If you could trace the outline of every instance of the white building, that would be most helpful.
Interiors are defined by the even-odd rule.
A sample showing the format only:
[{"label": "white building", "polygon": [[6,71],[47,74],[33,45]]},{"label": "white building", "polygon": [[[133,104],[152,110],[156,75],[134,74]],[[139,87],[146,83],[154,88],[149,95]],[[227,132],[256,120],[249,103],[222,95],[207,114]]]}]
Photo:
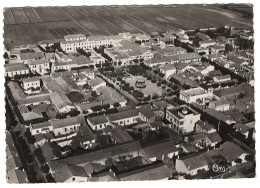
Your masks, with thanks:
[{"label": "white building", "polygon": [[195,128],[195,125],[198,120],[200,120],[200,114],[191,108],[186,105],[183,105],[178,107],[170,109],[167,109],[166,114],[166,119],[172,123],[171,128],[172,128],[178,132],[186,133],[193,132]]},{"label": "white building", "polygon": [[46,60],[48,59],[40,59],[42,60],[37,60],[31,61],[27,63],[31,71],[31,72],[36,73],[38,73],[42,75],[49,73],[50,73],[50,63]]},{"label": "white building", "polygon": [[64,41],[60,43],[61,49],[67,53],[73,53],[77,52],[78,49],[90,49],[97,48],[101,46],[106,46],[113,45],[123,39],[119,36],[92,36],[86,37],[85,35],[81,34],[77,34],[75,35],[68,35],[64,37]]},{"label": "white building", "polygon": [[205,103],[205,99],[207,98],[211,98],[213,96],[212,92],[208,92],[202,88],[200,87],[196,88],[193,88],[186,90],[181,91],[180,94],[179,98],[184,101],[188,103],[192,103],[193,102],[203,104]]},{"label": "white building", "polygon": [[22,63],[18,63],[16,64],[6,64],[4,65],[5,69],[5,77],[9,77],[12,78],[16,75],[25,75],[30,73],[29,68],[28,69],[27,65],[25,65]]}]

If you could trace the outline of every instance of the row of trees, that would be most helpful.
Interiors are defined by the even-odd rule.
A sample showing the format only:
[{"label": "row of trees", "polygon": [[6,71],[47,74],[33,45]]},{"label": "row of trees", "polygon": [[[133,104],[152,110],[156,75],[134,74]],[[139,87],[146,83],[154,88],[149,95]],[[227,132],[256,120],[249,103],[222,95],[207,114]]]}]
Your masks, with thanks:
[{"label": "row of trees", "polygon": [[67,113],[60,113],[56,114],[56,118],[59,119],[65,119],[67,116],[74,117],[80,114],[81,113],[77,110],[72,110]]}]

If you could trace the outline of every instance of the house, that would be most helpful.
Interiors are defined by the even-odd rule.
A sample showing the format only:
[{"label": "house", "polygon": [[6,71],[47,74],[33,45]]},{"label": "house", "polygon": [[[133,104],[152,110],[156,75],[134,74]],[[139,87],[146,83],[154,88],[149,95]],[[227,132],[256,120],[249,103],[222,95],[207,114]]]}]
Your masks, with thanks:
[{"label": "house", "polygon": [[31,124],[29,127],[30,131],[32,135],[45,134],[46,134],[53,131],[53,128],[52,121],[48,121],[46,122],[34,124]]},{"label": "house", "polygon": [[125,129],[119,126],[118,127],[112,128],[111,131],[111,135],[112,141],[116,144],[124,143],[134,141],[134,139],[128,134],[126,130],[123,130]]},{"label": "house", "polygon": [[56,92],[51,94],[51,101],[52,103],[60,113],[65,113],[75,109],[75,107],[65,94],[61,93],[58,93]]},{"label": "house", "polygon": [[118,177],[117,176],[113,171],[112,169],[104,169],[104,170],[91,174],[89,178],[88,177],[88,182],[104,182],[119,181]]},{"label": "house", "polygon": [[6,175],[7,183],[10,184],[23,184],[27,183],[26,184],[30,183],[28,179],[28,177],[26,171],[23,169],[17,169],[13,170],[7,173]]},{"label": "house", "polygon": [[250,131],[252,131],[255,127],[255,122],[250,122],[248,123],[238,123],[234,125],[234,129],[244,135],[246,139],[250,137]]},{"label": "house", "polygon": [[185,143],[180,143],[178,147],[180,150],[181,150],[185,153],[192,153],[200,151],[199,150],[199,149],[189,142],[183,142]]},{"label": "house", "polygon": [[160,68],[160,72],[166,76],[163,77],[167,80],[172,74],[176,74],[177,71],[176,66],[175,64],[168,64],[166,65],[165,65],[161,67]]},{"label": "house", "polygon": [[94,79],[88,81],[88,83],[91,87],[93,92],[94,91],[95,91],[100,87],[106,86],[106,82],[102,79],[98,77]]},{"label": "house", "polygon": [[139,142],[140,141],[132,141],[134,142],[130,142],[119,144],[114,145],[96,150],[90,151],[86,153],[66,158],[58,160],[61,162],[67,164],[79,165],[83,165],[89,162],[100,163],[98,164],[105,165],[107,160],[112,159],[116,161],[118,161],[123,157],[125,157],[125,159],[130,159],[134,157],[141,156],[142,148]]},{"label": "house", "polygon": [[35,141],[34,145],[35,143],[35,146],[40,146],[44,145],[47,140],[43,134],[36,134],[35,136],[34,134]]},{"label": "house", "polygon": [[33,78],[25,78],[23,79],[23,83],[22,85],[24,90],[29,90],[31,88],[35,88],[40,87],[40,79],[35,77],[31,77]]},{"label": "house", "polygon": [[113,45],[113,44],[117,43],[122,40],[122,37],[120,36],[89,36],[87,37],[83,34],[75,34],[73,35],[68,35],[64,36],[64,41],[63,41],[60,43],[61,49],[67,53],[74,53],[79,49],[92,49],[96,47]]},{"label": "house", "polygon": [[81,73],[74,79],[76,80],[76,84],[79,86],[82,86],[86,84],[88,80],[88,76],[84,75],[86,74]]},{"label": "house", "polygon": [[199,169],[200,170],[204,170],[203,169],[206,171],[210,170],[209,169],[209,167],[208,163],[205,158],[201,155],[196,154],[194,155],[189,155],[176,160],[176,164],[175,167],[177,172],[180,173],[188,174],[192,176],[198,174]]},{"label": "house", "polygon": [[235,104],[234,108],[246,114],[254,113],[255,112],[255,108],[254,97],[252,96],[248,97],[245,97],[241,99],[237,99],[235,102]]},{"label": "house", "polygon": [[180,91],[180,94],[179,99],[180,99],[188,103],[192,103],[192,102],[204,104],[206,99],[212,97],[212,93],[211,92],[207,92],[207,91],[200,87],[196,87],[198,88],[193,88],[186,90],[184,90]]},{"label": "house", "polygon": [[17,82],[14,82],[12,81],[7,84],[14,99],[17,101],[25,98],[25,95],[22,89]]},{"label": "house", "polygon": [[168,180],[172,175],[170,170],[167,166],[162,163],[155,163],[153,164],[145,165],[140,167],[136,169],[130,170],[126,172],[123,172],[117,175],[121,182],[122,181],[134,181],[155,180]]},{"label": "house", "polygon": [[117,124],[122,126],[129,125],[136,123],[137,123],[137,118],[139,118],[139,111],[138,109],[134,109],[132,110],[122,111],[117,113],[111,114],[110,114],[107,116],[110,121]]},{"label": "house", "polygon": [[237,165],[236,164],[235,160],[239,158],[242,160],[242,163],[246,163],[245,156],[249,154],[241,148],[241,147],[236,144],[232,142],[226,142],[220,146],[221,147],[217,149],[219,154],[223,156],[227,161],[231,163],[231,166]]},{"label": "house", "polygon": [[163,160],[166,158],[172,159],[173,157],[178,155],[179,154],[179,150],[178,149],[175,145],[175,142],[171,141],[162,142],[156,143],[146,146],[143,147],[144,152],[149,159],[154,162],[154,161],[159,160]]},{"label": "house", "polygon": [[143,42],[148,42],[150,40],[150,36],[146,34],[139,34],[141,35],[137,35],[135,39],[136,41]]},{"label": "house", "polygon": [[213,108],[208,108],[204,111],[211,116],[216,118],[217,120],[225,122],[228,124],[236,123],[236,122],[226,115],[222,113],[221,112],[216,110]]},{"label": "house", "polygon": [[209,133],[205,135],[206,139],[206,140],[211,148],[212,147],[213,147],[217,144],[222,141],[222,139],[218,133],[216,132],[211,132],[213,133]]},{"label": "house", "polygon": [[61,163],[58,161],[50,161],[46,164],[48,164],[50,168],[50,173],[53,177],[56,183],[67,183],[82,182],[86,182],[88,177],[83,167],[82,166],[78,166],[71,164],[67,164]]},{"label": "house", "polygon": [[205,48],[212,46],[216,44],[216,41],[212,40],[206,40],[204,41],[199,41],[199,43],[200,47]]},{"label": "house", "polygon": [[225,82],[231,80],[231,76],[229,74],[225,75],[217,76],[213,77],[214,82],[219,83]]},{"label": "house", "polygon": [[218,111],[225,112],[223,111],[228,111],[230,108],[230,102],[226,99],[221,99],[217,100],[214,100],[209,102],[209,106],[207,107],[212,108],[213,108]]},{"label": "house", "polygon": [[47,74],[50,73],[50,63],[47,59],[43,58],[45,59],[35,60],[31,61],[27,63],[28,66],[32,73],[37,73],[41,75]]},{"label": "house", "polygon": [[6,172],[7,174],[13,171],[14,170],[18,169],[22,167],[22,163],[20,158],[18,154],[18,152],[14,143],[14,141],[11,133],[7,132],[6,133],[6,165]]},{"label": "house", "polygon": [[30,62],[35,60],[39,60],[45,58],[44,53],[45,52],[28,52],[24,53],[21,53],[19,57],[19,58],[22,62],[26,64]]},{"label": "house", "polygon": [[27,65],[21,63],[17,63],[15,64],[6,64],[4,65],[5,69],[5,77],[9,77],[12,78],[16,75],[26,75],[30,73],[30,71]]},{"label": "house", "polygon": [[210,49],[212,54],[215,53],[220,53],[225,51],[225,46],[223,46],[215,44],[216,45],[210,46]]},{"label": "house", "polygon": [[29,112],[28,112],[21,114],[23,118],[24,121],[29,121],[37,119],[43,119],[43,117],[42,113],[31,111]]},{"label": "house", "polygon": [[185,133],[193,132],[197,121],[200,120],[200,114],[188,106],[186,105],[180,105],[182,106],[171,108],[173,109],[167,109],[166,112],[166,119],[172,123],[171,128],[172,128],[178,132]]},{"label": "house", "polygon": [[35,77],[31,77],[33,78],[24,78],[23,81],[22,85],[25,93],[28,94],[34,94],[39,93],[41,92],[41,88],[40,79]]},{"label": "house", "polygon": [[209,55],[209,50],[210,52],[209,48],[198,47],[194,49],[194,53],[195,52],[202,55],[202,54],[207,55]]},{"label": "house", "polygon": [[186,140],[187,141],[193,145],[198,148],[203,149],[216,146],[216,144],[217,144],[223,140],[217,132],[207,133],[203,132],[205,133],[194,134],[189,136],[185,138]]},{"label": "house", "polygon": [[169,79],[170,81],[173,80],[173,82],[178,81],[181,85],[185,85],[183,84],[190,86],[192,88],[198,87],[199,85],[194,81],[190,79],[183,76],[176,74],[174,74],[170,76]]},{"label": "house", "polygon": [[159,53],[161,56],[162,57],[173,56],[179,54],[185,54],[186,50],[186,49],[179,47],[170,47],[168,48],[160,49],[155,52]]},{"label": "house", "polygon": [[215,127],[211,124],[210,124],[206,121],[202,121],[200,120],[196,122],[195,127],[195,132],[200,133],[211,133],[216,132],[216,131]]},{"label": "house", "polygon": [[109,122],[106,116],[104,115],[100,115],[98,116],[88,117],[87,120],[88,124],[92,129],[93,130],[100,130],[106,128],[109,124]]},{"label": "house", "polygon": [[224,60],[225,56],[223,54],[219,53],[215,54],[211,54],[206,57],[213,62],[213,61],[218,60]]},{"label": "house", "polygon": [[203,41],[211,40],[211,39],[208,35],[201,32],[197,32],[195,35],[200,39]]},{"label": "house", "polygon": [[81,124],[78,119],[77,117],[71,117],[67,118],[58,120],[53,120],[52,122],[53,128],[53,132],[55,135],[56,136],[69,134],[74,132],[78,131],[79,128]]},{"label": "house", "polygon": [[252,96],[254,93],[253,89],[250,85],[246,84],[242,84],[235,87],[227,88],[222,89],[213,91],[214,96],[217,100],[222,99],[234,99],[238,97],[238,96],[242,94],[248,96]]},{"label": "house", "polygon": [[141,120],[146,122],[151,123],[155,122],[155,118],[156,116],[152,110],[150,108],[146,107],[143,107],[139,108],[139,116]]}]

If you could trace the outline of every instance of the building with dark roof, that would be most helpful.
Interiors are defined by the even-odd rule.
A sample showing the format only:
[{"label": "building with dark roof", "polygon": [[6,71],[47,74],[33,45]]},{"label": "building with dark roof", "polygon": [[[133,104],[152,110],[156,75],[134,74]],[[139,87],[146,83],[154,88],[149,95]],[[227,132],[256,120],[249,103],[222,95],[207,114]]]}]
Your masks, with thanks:
[{"label": "building with dark roof", "polygon": [[156,164],[145,165],[147,166],[142,166],[138,168],[121,173],[117,175],[121,182],[122,181],[135,181],[154,180],[167,180],[172,176],[171,172],[167,166],[162,163],[154,163]]},{"label": "building with dark roof", "polygon": [[50,168],[50,172],[52,175],[56,183],[62,183],[81,182],[86,182],[88,177],[83,167],[74,165],[72,164],[67,164],[61,163],[58,161],[49,161],[48,164]]},{"label": "building with dark roof", "polygon": [[104,148],[101,148],[97,150],[91,151],[89,151],[86,153],[71,157],[62,159],[58,161],[66,164],[81,165],[82,165],[86,163],[91,162],[99,163],[103,165],[105,165],[106,161],[109,159],[119,160],[120,157],[124,156],[127,158],[140,156],[142,152],[142,148],[139,142],[140,141],[132,141],[134,142],[129,142],[115,145]]},{"label": "building with dark roof", "polygon": [[60,93],[56,92],[51,95],[51,101],[59,112],[61,113],[68,112],[75,109],[75,107],[69,99],[64,93]]},{"label": "building with dark roof", "polygon": [[109,121],[107,117],[104,115],[97,115],[99,116],[88,117],[87,120],[88,124],[92,129],[93,130],[100,130],[105,128],[109,125]]},{"label": "building with dark roof", "polygon": [[25,75],[30,73],[28,66],[22,63],[17,63],[15,64],[6,64],[4,65],[5,69],[5,77],[9,77],[11,78],[15,76],[16,75]]},{"label": "building with dark roof", "polygon": [[160,160],[164,160],[166,158],[170,158],[170,160],[173,156],[177,156],[179,152],[178,148],[176,148],[175,143],[174,141],[165,141],[161,142],[155,143],[151,145],[151,144],[147,146],[143,146],[143,148],[144,152],[148,158],[152,161]]}]

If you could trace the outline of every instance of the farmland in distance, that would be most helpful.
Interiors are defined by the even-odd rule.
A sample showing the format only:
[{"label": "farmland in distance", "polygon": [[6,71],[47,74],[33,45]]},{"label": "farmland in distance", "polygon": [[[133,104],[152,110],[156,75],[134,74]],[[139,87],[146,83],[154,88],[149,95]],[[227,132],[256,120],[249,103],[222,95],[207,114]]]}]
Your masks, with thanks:
[{"label": "farmland in distance", "polygon": [[[252,28],[252,20],[245,18],[241,12],[228,9],[221,8],[221,5],[161,5],[159,6],[147,5],[145,6],[102,6],[61,7],[35,7],[13,8],[5,8],[4,13],[4,41],[6,48],[10,48],[14,46],[26,44],[33,44],[45,40],[62,39],[65,35],[70,34],[81,33],[89,35],[113,35],[121,32],[142,33],[150,33],[153,31],[158,31],[160,32],[175,28],[190,29],[218,26],[225,24],[231,24],[237,27]],[[252,7],[248,5],[244,5],[238,8],[253,12]]]}]

